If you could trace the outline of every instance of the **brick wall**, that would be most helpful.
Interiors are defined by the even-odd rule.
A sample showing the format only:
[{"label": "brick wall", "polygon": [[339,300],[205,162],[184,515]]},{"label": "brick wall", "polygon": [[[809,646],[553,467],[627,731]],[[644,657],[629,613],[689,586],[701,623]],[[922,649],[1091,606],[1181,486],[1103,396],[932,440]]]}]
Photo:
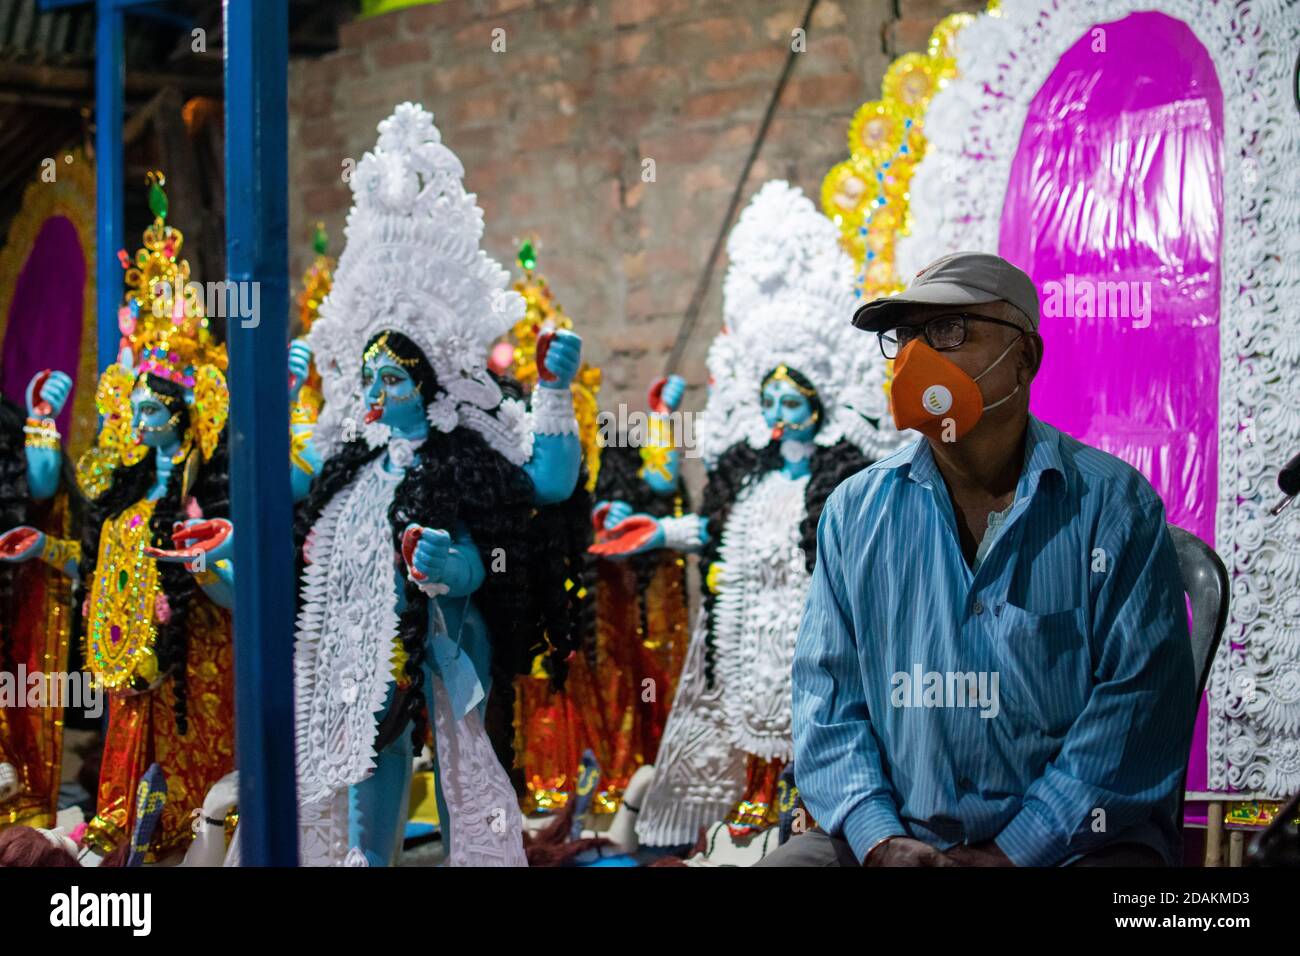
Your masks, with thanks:
[{"label": "brick wall", "polygon": [[[460,155],[485,214],[487,251],[512,267],[519,236],[538,235],[541,269],[587,342],[586,355],[604,369],[603,405],[626,401],[640,409],[647,381],[663,373],[664,364],[802,14],[807,0],[447,0],[344,25],[336,54],[292,63],[290,77],[290,203],[295,277],[310,260],[309,223],[323,218],[339,252],[350,193],[341,176],[344,158],[358,159],[374,144],[376,124],[404,99],[421,102],[434,113],[446,143]],[[983,6],[968,0],[822,0],[743,198],[769,178],[787,178],[818,202],[821,178],[846,152],[846,125],[859,104],[878,95],[881,76],[895,55],[924,47],[930,28],[946,13]],[[724,253],[680,371],[692,385],[687,407],[703,403],[704,352],[719,327]],[[495,28],[505,30],[506,52],[491,51]],[[645,159],[654,159],[656,182],[642,182]]]}]

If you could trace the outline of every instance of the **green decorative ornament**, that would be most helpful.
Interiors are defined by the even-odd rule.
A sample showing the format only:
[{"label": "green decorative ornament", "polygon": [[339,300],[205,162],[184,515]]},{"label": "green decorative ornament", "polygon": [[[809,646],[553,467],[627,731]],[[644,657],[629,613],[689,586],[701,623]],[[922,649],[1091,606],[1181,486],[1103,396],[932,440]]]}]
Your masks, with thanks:
[{"label": "green decorative ornament", "polygon": [[157,218],[165,220],[168,213],[168,203],[166,195],[161,185],[156,181],[151,184],[149,191],[148,201],[150,209]]},{"label": "green decorative ornament", "polygon": [[316,254],[323,256],[327,253],[328,247],[328,235],[325,230],[322,221],[315,224],[313,235],[313,248]]},{"label": "green decorative ornament", "polygon": [[525,240],[518,253],[518,260],[520,264],[525,270],[530,272],[536,268],[537,260],[535,248],[531,240]]}]

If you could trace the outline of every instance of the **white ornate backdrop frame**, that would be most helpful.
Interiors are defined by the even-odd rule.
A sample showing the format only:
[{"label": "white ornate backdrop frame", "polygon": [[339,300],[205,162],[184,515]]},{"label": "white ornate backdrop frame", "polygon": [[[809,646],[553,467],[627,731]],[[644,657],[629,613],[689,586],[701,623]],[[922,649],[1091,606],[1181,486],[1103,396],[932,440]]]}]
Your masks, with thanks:
[{"label": "white ornate backdrop frame", "polygon": [[1192,30],[1215,64],[1224,100],[1224,195],[1220,311],[1219,457],[1216,546],[1232,577],[1230,620],[1209,680],[1208,786],[1213,790],[1237,789],[1284,798],[1300,788],[1300,507],[1273,520],[1265,513],[1277,496],[1275,477],[1282,464],[1300,449],[1300,203],[1300,119],[1293,90],[1295,52],[1300,43],[1300,7],[1292,0],[1004,0],[999,13],[981,15],[957,36],[958,76],[936,95],[925,118],[929,148],[912,179],[912,231],[898,243],[897,271],[908,276],[939,255],[961,249],[996,250],[1009,174],[1030,104],[1063,55],[1091,28],[1140,12],[1159,12],[1182,21]]}]

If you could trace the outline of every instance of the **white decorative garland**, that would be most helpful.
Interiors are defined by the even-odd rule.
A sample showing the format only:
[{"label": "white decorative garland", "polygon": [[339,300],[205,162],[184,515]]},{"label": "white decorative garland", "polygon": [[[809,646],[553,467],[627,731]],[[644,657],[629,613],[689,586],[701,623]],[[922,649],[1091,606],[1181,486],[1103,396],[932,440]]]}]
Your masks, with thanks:
[{"label": "white decorative garland", "polygon": [[959,76],[935,96],[925,120],[929,147],[912,180],[913,233],[898,244],[898,272],[907,276],[942,254],[963,249],[996,250],[1009,173],[1030,104],[1063,55],[1091,28],[1142,11],[1163,12],[1191,28],[1215,64],[1224,99],[1224,205],[1221,274],[1219,436],[1220,440],[1216,544],[1233,578],[1229,623],[1209,683],[1209,786],[1288,796],[1300,785],[1300,512],[1274,521],[1264,513],[1277,493],[1273,481],[1282,464],[1300,449],[1300,338],[1296,336],[1300,277],[1300,124],[1293,86],[1296,49],[1300,46],[1300,15],[1287,0],[1006,0],[999,15],[981,15],[957,37]]},{"label": "white decorative garland", "polygon": [[531,397],[533,428],[537,434],[561,435],[566,434],[578,435],[579,431],[574,411],[572,392],[568,389],[553,388],[545,386],[540,386],[533,389]]},{"label": "white decorative garland", "polygon": [[303,603],[297,622],[294,653],[296,761],[301,804],[327,803],[331,795],[363,780],[374,769],[377,722],[391,679],[399,624],[395,604],[395,555],[387,513],[401,475],[386,472],[383,456],[363,468],[354,481],[327,505],[312,529],[311,562],[303,573]]},{"label": "white decorative garland", "polygon": [[719,554],[723,580],[714,604],[715,657],[724,690],[723,701],[732,745],[765,760],[793,759],[791,685],[793,654],[810,580],[799,529],[806,513],[805,498],[809,477],[792,478],[773,470],[739,496],[722,531]]}]

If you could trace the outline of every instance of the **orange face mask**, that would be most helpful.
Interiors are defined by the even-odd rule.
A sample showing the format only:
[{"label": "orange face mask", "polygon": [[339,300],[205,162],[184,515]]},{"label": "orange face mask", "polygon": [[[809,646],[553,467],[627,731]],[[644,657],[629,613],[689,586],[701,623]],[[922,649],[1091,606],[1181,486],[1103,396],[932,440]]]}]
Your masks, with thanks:
[{"label": "orange face mask", "polygon": [[895,361],[893,382],[890,389],[892,413],[898,430],[914,429],[931,438],[947,441],[958,441],[977,424],[984,412],[1004,403],[1019,391],[1019,385],[1004,398],[985,406],[977,382],[1001,362],[1020,340],[1014,340],[995,361],[978,376],[972,377],[921,339],[917,338],[908,342],[899,353]]}]

